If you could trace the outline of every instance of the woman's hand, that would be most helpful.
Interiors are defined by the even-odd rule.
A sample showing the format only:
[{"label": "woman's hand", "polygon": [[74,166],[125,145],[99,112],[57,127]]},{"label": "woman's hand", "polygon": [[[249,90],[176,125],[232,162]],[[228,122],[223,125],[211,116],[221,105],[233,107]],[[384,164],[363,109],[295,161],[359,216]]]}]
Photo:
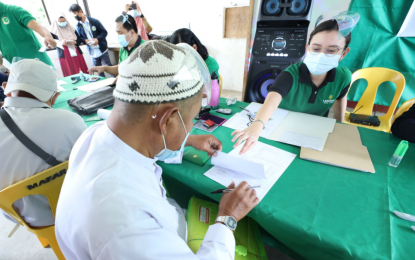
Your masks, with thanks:
[{"label": "woman's hand", "polygon": [[253,121],[250,126],[244,130],[235,130],[232,134],[233,137],[232,142],[233,142],[237,141],[233,147],[235,148],[239,146],[244,140],[246,142],[240,152],[240,154],[243,154],[249,150],[254,147],[254,146],[258,141],[261,132],[263,128],[263,124],[259,121]]},{"label": "woman's hand", "polygon": [[66,40],[61,40],[61,44],[64,46],[68,45],[67,44]]}]

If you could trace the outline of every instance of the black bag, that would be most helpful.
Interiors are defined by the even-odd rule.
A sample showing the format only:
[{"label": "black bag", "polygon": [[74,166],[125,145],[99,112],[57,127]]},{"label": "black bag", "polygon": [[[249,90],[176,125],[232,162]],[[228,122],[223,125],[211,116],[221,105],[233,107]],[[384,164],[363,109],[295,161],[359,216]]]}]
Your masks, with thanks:
[{"label": "black bag", "polygon": [[113,94],[114,88],[107,86],[91,92],[87,94],[68,100],[68,103],[71,109],[75,110],[78,114],[85,115],[89,115],[95,112],[99,109],[106,108],[114,104],[114,99]]}]

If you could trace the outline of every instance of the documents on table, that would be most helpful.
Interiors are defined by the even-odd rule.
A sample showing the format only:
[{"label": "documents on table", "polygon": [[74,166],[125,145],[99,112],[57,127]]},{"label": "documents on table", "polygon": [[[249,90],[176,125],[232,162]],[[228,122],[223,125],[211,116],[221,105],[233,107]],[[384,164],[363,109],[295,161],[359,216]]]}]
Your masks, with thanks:
[{"label": "documents on table", "polygon": [[209,170],[204,175],[221,184],[226,187],[230,185],[233,180],[236,186],[243,181],[245,181],[252,186],[260,185],[263,187],[255,189],[258,198],[262,200],[263,198],[291,163],[295,159],[296,155],[266,144],[258,142],[255,146],[243,155],[238,155],[243,146],[243,143],[228,154],[219,152],[217,156],[212,156],[212,164],[216,165]]},{"label": "documents on table", "polygon": [[79,87],[78,86],[78,90],[81,90],[86,92],[90,92],[97,89],[108,86],[113,84],[115,80],[114,78],[109,78],[107,79],[103,79],[96,82],[92,83]]},{"label": "documents on table", "polygon": [[[261,137],[269,139],[271,135],[284,119],[288,115],[289,111],[281,109],[277,109],[271,117],[272,120],[269,120],[266,124],[260,135]],[[248,125],[251,121],[248,116],[249,113],[244,110],[241,112],[236,114],[222,125],[232,129],[242,130],[248,127]],[[261,104],[256,103],[252,103],[245,108],[255,115],[261,106]]]},{"label": "documents on table", "polygon": [[66,89],[61,86],[63,85],[70,84],[62,80],[58,80],[57,83],[57,87],[59,92],[66,91]]},{"label": "documents on table", "polygon": [[323,151],[328,137],[333,131],[336,121],[335,119],[312,115],[303,113],[293,112],[290,111],[278,128],[273,132],[269,139],[294,145],[309,148],[314,150]]},{"label": "documents on table", "polygon": [[[277,109],[266,124],[260,135],[261,137],[280,142],[321,151],[323,150],[329,134],[333,132],[334,127],[336,120],[329,118],[307,114],[289,111],[282,109]],[[223,126],[234,129],[241,130],[247,128],[250,121],[247,111],[243,111],[236,114],[226,122]],[[245,108],[256,114],[262,104],[252,103]]]},{"label": "documents on table", "polygon": [[300,158],[321,163],[350,169],[360,171],[375,173],[375,170],[368,151],[366,147],[362,145],[360,135],[357,126],[336,123],[333,132],[328,137],[324,150],[323,152],[316,151],[306,148],[301,148]]}]

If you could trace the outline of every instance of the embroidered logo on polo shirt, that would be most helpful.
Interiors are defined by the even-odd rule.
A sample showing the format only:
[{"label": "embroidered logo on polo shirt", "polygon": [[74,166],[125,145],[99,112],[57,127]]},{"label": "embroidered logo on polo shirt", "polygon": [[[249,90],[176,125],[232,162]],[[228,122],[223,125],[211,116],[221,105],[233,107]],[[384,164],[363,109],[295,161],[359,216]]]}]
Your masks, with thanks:
[{"label": "embroidered logo on polo shirt", "polygon": [[330,104],[334,103],[335,100],[333,100],[333,95],[330,95],[328,100],[323,100],[323,103],[326,104]]},{"label": "embroidered logo on polo shirt", "polygon": [[96,31],[96,27],[94,26],[92,26],[92,30],[95,31]]},{"label": "embroidered logo on polo shirt", "polygon": [[3,17],[2,20],[3,24],[8,25],[10,22],[9,18],[7,17]]}]

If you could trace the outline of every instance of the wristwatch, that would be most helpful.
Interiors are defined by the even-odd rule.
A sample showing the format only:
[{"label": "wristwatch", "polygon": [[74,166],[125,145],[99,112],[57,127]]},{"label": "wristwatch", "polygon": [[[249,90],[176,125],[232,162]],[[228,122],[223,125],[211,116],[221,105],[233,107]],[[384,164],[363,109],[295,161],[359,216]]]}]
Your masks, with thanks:
[{"label": "wristwatch", "polygon": [[237,226],[237,222],[236,219],[230,216],[218,216],[215,222],[220,222],[224,224],[226,226],[232,231],[235,231]]}]

